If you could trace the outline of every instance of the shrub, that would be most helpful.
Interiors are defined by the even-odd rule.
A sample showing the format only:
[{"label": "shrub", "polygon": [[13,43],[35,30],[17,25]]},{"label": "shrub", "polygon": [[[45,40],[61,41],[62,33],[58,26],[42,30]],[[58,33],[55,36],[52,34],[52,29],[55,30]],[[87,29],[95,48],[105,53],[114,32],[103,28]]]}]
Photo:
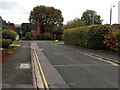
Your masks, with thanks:
[{"label": "shrub", "polygon": [[54,40],[54,37],[52,36],[47,35],[43,33],[42,35],[41,33],[41,39],[44,40]]},{"label": "shrub", "polygon": [[2,25],[2,30],[9,29],[13,29],[11,27],[6,25]]},{"label": "shrub", "polygon": [[[59,36],[56,36],[57,41],[58,40],[62,40],[63,39],[61,35],[57,35]],[[54,39],[54,38],[53,37],[53,39]]]},{"label": "shrub", "polygon": [[99,25],[95,25],[91,26],[87,26],[75,28],[65,30],[64,33],[64,40],[66,44],[69,44],[78,46],[87,48],[96,49],[101,49],[106,48],[106,44],[105,46],[102,42],[105,38],[104,39],[104,34],[108,33],[109,27],[100,25],[98,26]]},{"label": "shrub", "polygon": [[120,43],[120,30],[118,30],[116,34],[117,39]]},{"label": "shrub", "polygon": [[110,28],[109,27],[100,25],[101,26],[94,26],[90,28],[89,27],[88,35],[88,39],[87,44],[88,42],[88,48],[95,49],[103,49],[107,47],[103,44],[103,40],[105,40],[105,39],[104,35],[107,34]]},{"label": "shrub", "polygon": [[54,37],[52,36],[47,36],[47,40],[54,40]]},{"label": "shrub", "polygon": [[118,30],[117,34],[116,32],[116,37],[117,41],[116,46],[117,50],[119,50],[120,52],[120,30]]},{"label": "shrub", "polygon": [[27,32],[25,36],[25,39],[28,40],[32,40],[32,36],[33,37],[31,33],[32,32]]},{"label": "shrub", "polygon": [[11,39],[13,41],[16,39],[17,35],[17,33],[15,31],[7,29],[8,30],[3,30],[2,33],[2,38],[5,39]]},{"label": "shrub", "polygon": [[2,48],[7,48],[11,43],[12,45],[12,40],[10,39],[2,39]]},{"label": "shrub", "polygon": [[109,33],[105,35],[104,34],[105,40],[103,42],[109,49],[118,51],[119,49],[120,51],[120,31],[118,30],[117,30],[111,29],[113,30],[109,30]]},{"label": "shrub", "polygon": [[39,40],[41,40],[41,35],[39,33],[37,36],[38,41]]},{"label": "shrub", "polygon": [[42,40],[46,40],[47,39],[47,35],[43,33],[42,35],[41,33],[41,38]]}]

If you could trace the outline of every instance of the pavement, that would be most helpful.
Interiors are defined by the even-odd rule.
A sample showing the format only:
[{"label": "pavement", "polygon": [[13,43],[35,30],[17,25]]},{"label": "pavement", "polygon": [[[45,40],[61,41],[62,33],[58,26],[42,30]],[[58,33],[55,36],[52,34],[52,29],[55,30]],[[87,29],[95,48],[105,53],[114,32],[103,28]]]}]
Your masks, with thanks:
[{"label": "pavement", "polygon": [[21,90],[33,90],[33,80],[32,75],[31,60],[31,56],[30,43],[28,42],[23,42],[19,50],[12,56],[6,61],[2,67],[2,85],[3,89],[1,90],[7,90],[5,89],[9,90],[7,89],[12,90],[18,90],[18,87]]},{"label": "pavement", "polygon": [[[79,88],[81,90],[83,88],[93,88],[95,90],[99,88],[102,88],[102,90],[118,90],[118,83],[119,85],[118,76],[118,67],[120,66],[115,66],[115,65],[101,60],[97,58],[94,58],[88,55],[86,55],[82,53],[78,52],[75,50],[65,47],[61,45],[58,45],[58,43],[56,43],[49,41],[41,41],[37,42],[37,44],[42,51],[45,56],[49,62],[55,69],[62,78],[65,83],[71,88]],[[49,72],[50,69],[46,70],[45,73],[47,74],[46,72]],[[114,58],[108,57],[112,59]],[[41,65],[44,66],[45,68],[45,65]],[[42,62],[44,62],[43,60]],[[116,59],[116,56],[115,57]]]}]

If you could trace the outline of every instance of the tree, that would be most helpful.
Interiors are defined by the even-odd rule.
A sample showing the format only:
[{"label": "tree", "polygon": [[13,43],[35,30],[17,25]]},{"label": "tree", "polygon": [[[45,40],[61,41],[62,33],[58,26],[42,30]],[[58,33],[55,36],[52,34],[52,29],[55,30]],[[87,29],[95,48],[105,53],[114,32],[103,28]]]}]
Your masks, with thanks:
[{"label": "tree", "polygon": [[95,11],[91,10],[85,10],[87,11],[83,12],[83,14],[81,18],[84,22],[85,20],[86,25],[100,24],[102,24],[102,20],[103,21],[100,16],[101,15],[97,15],[97,13]]},{"label": "tree", "polygon": [[57,26],[57,30],[61,29],[61,28],[63,24],[63,18],[60,10],[59,9],[55,9],[54,7],[38,6],[36,7],[34,7],[30,14],[29,21],[32,23],[36,23],[40,24],[41,28],[41,33],[44,33],[46,31],[50,32],[51,34],[52,32],[55,26],[56,28]]},{"label": "tree", "polygon": [[64,25],[64,27],[65,29],[78,27],[85,26],[86,26],[85,21],[82,20],[78,18],[76,18],[68,22],[66,23],[68,24]]}]

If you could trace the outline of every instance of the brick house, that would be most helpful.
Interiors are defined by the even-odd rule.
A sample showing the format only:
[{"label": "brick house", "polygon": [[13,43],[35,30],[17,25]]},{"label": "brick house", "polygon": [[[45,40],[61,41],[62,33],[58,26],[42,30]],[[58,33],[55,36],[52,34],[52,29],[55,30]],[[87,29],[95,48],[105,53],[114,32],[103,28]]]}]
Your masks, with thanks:
[{"label": "brick house", "polygon": [[7,26],[9,26],[13,29],[11,30],[14,30],[15,32],[16,28],[15,26],[14,23],[7,23]]},{"label": "brick house", "polygon": [[38,34],[40,34],[40,25],[38,24],[26,23],[22,23],[21,28],[23,32],[23,35],[24,37],[27,32],[31,32],[33,36],[34,39],[36,39]]},{"label": "brick house", "polygon": [[14,32],[16,29],[15,24],[14,23],[10,23],[10,22],[9,20],[7,24],[6,21],[1,18],[2,20],[2,25],[8,26],[11,27],[11,28]]}]

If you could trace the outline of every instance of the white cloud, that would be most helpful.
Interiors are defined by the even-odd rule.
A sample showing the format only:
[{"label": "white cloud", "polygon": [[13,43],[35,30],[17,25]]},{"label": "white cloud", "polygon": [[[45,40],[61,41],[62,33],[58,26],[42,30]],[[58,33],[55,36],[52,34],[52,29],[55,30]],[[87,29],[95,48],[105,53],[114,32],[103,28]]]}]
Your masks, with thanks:
[{"label": "white cloud", "polygon": [[61,10],[62,12],[62,14],[64,18],[64,23],[77,17],[79,18],[81,17],[83,12],[88,9],[93,10],[95,10],[101,17],[104,21],[103,23],[109,23],[110,14],[109,16],[110,10],[110,4],[114,3],[116,7],[114,8],[113,9],[113,14],[112,23],[118,23],[118,1],[120,0],[81,0],[83,1],[79,0],[0,0],[0,6],[4,1],[4,6],[0,7],[1,11],[1,15],[7,22],[8,20],[14,23],[17,23],[28,22],[29,14],[30,12],[33,8],[34,7],[38,5],[52,6],[56,8]]}]

